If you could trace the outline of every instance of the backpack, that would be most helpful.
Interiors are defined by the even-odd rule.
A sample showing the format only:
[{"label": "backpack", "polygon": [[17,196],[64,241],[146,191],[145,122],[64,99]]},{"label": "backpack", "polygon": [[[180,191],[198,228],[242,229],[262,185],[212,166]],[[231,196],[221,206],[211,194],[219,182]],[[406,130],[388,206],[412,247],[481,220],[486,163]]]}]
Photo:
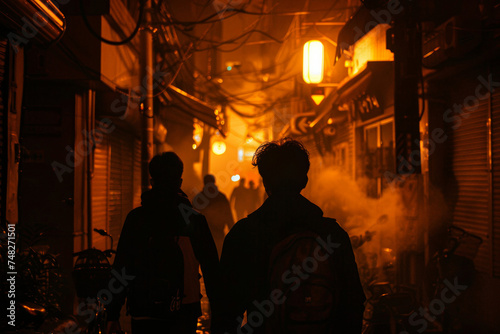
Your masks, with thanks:
[{"label": "backpack", "polygon": [[[325,240],[325,234],[311,231],[301,231],[290,235],[279,242],[272,248],[269,265],[268,280],[270,291],[277,289],[283,293],[283,303],[275,305],[274,312],[266,323],[265,333],[332,333],[335,326],[335,315],[338,304],[338,286],[333,258],[333,254],[327,253],[318,239],[320,237]],[[294,266],[298,266],[303,274],[297,274],[293,272]]]},{"label": "backpack", "polygon": [[143,236],[143,241],[142,245],[138,245],[138,257],[136,263],[136,277],[131,283],[127,304],[129,313],[133,316],[146,316],[161,319],[169,320],[177,317],[179,311],[181,306],[184,293],[184,262],[183,253],[179,245],[179,236],[175,235],[169,231],[153,231],[151,222],[151,218],[147,218],[144,226],[145,236]]}]

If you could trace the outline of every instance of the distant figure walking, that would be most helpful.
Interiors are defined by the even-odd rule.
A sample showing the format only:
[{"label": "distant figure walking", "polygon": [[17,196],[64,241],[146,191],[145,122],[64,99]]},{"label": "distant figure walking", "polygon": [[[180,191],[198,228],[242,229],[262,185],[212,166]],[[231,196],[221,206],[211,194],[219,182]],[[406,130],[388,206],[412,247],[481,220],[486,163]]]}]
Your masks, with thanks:
[{"label": "distant figure walking", "polygon": [[[212,333],[249,333],[360,334],[365,300],[349,236],[334,219],[324,217],[321,209],[299,194],[309,181],[307,175],[310,165],[308,153],[301,143],[291,139],[284,139],[279,141],[262,144],[254,154],[252,165],[257,166],[269,197],[261,207],[244,219],[238,221],[225,238],[220,264],[223,275],[224,297],[221,302],[222,308],[216,317],[212,318]],[[243,315],[247,311],[247,323],[241,328]]]},{"label": "distant figure walking", "polygon": [[206,218],[213,236],[220,257],[223,243],[225,235],[225,230],[230,230],[234,224],[233,218],[229,202],[224,193],[220,192],[215,183],[215,177],[210,174],[204,175],[204,187],[203,191],[196,195],[193,201],[194,208],[201,212]]},{"label": "distant figure walking", "polygon": [[149,164],[149,172],[152,178],[152,189],[143,193],[141,206],[131,211],[127,216],[121,233],[113,266],[114,270],[129,281],[122,279],[114,285],[113,292],[107,308],[108,316],[107,334],[113,333],[119,329],[119,317],[122,306],[127,298],[127,313],[131,315],[132,334],[171,333],[196,334],[197,320],[201,313],[199,271],[200,266],[203,273],[206,290],[211,303],[217,298],[220,280],[217,250],[205,217],[193,209],[186,195],[180,188],[182,182],[183,164],[179,157],[173,152],[166,152],[153,158]]},{"label": "distant figure walking", "polygon": [[237,216],[237,220],[244,218],[248,213],[248,188],[246,188],[245,183],[246,179],[241,177],[239,185],[233,191],[230,197],[230,203],[232,204]]},{"label": "distant figure walking", "polygon": [[253,212],[260,206],[261,202],[260,203],[259,189],[255,186],[255,182],[251,180],[250,182],[249,180],[248,199],[249,206],[248,208],[248,212],[249,214]]}]

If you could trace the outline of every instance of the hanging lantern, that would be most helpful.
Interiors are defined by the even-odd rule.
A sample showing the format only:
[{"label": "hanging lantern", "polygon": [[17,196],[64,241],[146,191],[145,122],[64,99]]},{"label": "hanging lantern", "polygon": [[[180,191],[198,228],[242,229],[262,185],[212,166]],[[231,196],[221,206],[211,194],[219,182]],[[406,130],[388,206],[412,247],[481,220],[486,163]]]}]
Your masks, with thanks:
[{"label": "hanging lantern", "polygon": [[306,83],[311,84],[315,84],[319,83],[323,80],[324,64],[324,46],[320,41],[316,40],[305,42],[303,50],[303,78]]}]

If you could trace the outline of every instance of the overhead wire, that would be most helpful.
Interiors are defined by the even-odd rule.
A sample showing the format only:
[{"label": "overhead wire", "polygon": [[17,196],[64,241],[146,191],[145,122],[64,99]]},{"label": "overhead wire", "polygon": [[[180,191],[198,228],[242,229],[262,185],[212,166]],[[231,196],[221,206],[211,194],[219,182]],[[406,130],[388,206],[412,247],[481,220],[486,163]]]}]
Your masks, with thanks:
[{"label": "overhead wire", "polygon": [[283,101],[279,100],[277,100],[270,105],[264,107],[264,109],[257,114],[247,114],[237,109],[233,104],[229,103],[226,105],[238,115],[245,118],[259,118],[264,116],[272,110],[277,104],[286,103],[288,102],[288,99],[282,98]]},{"label": "overhead wire", "polygon": [[82,14],[82,18],[86,27],[93,36],[103,42],[107,44],[118,46],[123,45],[131,41],[136,35],[140,29],[143,22],[144,9],[146,0],[139,0],[139,15],[134,29],[130,35],[124,39],[120,41],[114,41],[104,38],[93,29],[87,17],[84,4],[84,0],[79,0],[80,9]]},{"label": "overhead wire", "polygon": [[[191,42],[186,52],[195,52],[215,49],[220,52],[232,52],[244,46],[254,32],[260,33],[274,41],[282,43],[290,36],[290,30],[283,40],[279,40],[268,33],[258,29],[253,29],[245,32],[237,37],[221,42],[215,43],[217,41],[205,40],[204,37],[208,30],[199,37],[189,34],[185,29],[181,29],[176,25],[182,21],[174,21],[169,17],[171,24],[167,21],[165,26],[174,26],[173,32],[178,31],[190,38],[195,40]],[[265,90],[275,86],[285,81],[292,79],[297,74],[277,80],[272,83],[254,90],[244,92],[237,94],[232,94],[223,88],[217,85],[199,70],[200,75],[205,78],[207,83],[214,87],[215,95],[226,100],[232,105],[232,109],[236,109],[231,101],[242,104],[250,105],[259,108],[264,108],[264,112],[253,115],[257,116],[266,114],[273,105],[266,104],[262,105],[248,100],[241,97]],[[205,23],[223,11],[219,11],[198,21],[188,21],[182,22],[187,25]],[[182,56],[182,49],[177,36],[175,39],[178,44],[178,49],[182,59],[181,65],[174,75],[173,80],[177,76],[180,68],[184,65],[188,66],[185,61],[185,56]],[[242,38],[245,38],[242,42],[234,48],[230,49],[218,49],[223,45],[231,44]],[[199,49],[194,46],[202,42],[213,43],[211,47]],[[262,19],[261,15],[257,20],[249,25],[246,29],[253,27]],[[235,10],[235,12],[253,14],[257,15],[259,13],[253,13],[242,10]],[[237,114],[244,115],[244,117],[251,117],[253,116],[236,111]],[[249,73],[262,73],[262,71],[254,71]],[[275,64],[270,68],[275,68],[279,64]],[[332,6],[330,8],[326,14],[330,13]],[[190,79],[195,80],[191,75]],[[218,19],[214,24],[219,21]]]},{"label": "overhead wire", "polygon": [[[172,32],[175,41],[177,45],[177,50],[179,53],[181,60],[179,65],[177,69],[170,79],[168,83],[164,85],[163,89],[161,91],[154,95],[154,97],[161,95],[165,91],[171,86],[179,74],[181,70],[188,60],[195,52],[193,47],[196,42],[191,42],[185,51],[182,50],[182,47],[174,30]],[[205,29],[200,38],[202,40],[205,36],[214,25],[215,23]],[[170,20],[171,18],[167,12],[166,17]],[[191,48],[193,50],[191,53]]]}]

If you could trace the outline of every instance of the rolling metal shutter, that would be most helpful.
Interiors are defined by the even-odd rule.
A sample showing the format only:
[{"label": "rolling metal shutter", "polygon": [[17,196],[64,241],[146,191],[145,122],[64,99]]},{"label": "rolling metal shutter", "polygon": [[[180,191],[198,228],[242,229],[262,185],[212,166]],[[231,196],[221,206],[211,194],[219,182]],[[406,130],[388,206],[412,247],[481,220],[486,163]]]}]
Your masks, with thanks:
[{"label": "rolling metal shutter", "polygon": [[[128,213],[135,207],[140,205],[141,147],[139,142],[129,133],[120,129],[116,129],[96,145],[94,156],[94,167],[92,183],[92,227],[106,230],[113,236],[114,244],[112,248],[116,248],[124,221]],[[105,249],[110,247],[109,238],[95,234],[93,244],[95,248]]]},{"label": "rolling metal shutter", "polygon": [[[109,183],[110,151],[109,137],[104,135],[104,139],[99,143],[97,143],[94,152],[94,165],[92,183],[92,227],[109,231],[108,203]],[[108,238],[95,233],[93,236],[93,247],[103,250],[109,248],[109,243]]]},{"label": "rolling metal shutter", "polygon": [[134,167],[134,137],[129,133],[117,128],[110,134],[111,158],[110,162],[109,193],[109,202],[108,206],[109,220],[109,231],[113,237],[115,245],[112,247],[116,247],[125,219],[129,211],[133,209],[133,199],[134,189],[133,185],[134,177],[133,173]]},{"label": "rolling metal shutter", "polygon": [[[467,231],[483,238],[483,243],[480,247],[475,258],[476,270],[490,274],[491,270],[490,253],[489,226],[490,212],[489,208],[490,194],[490,174],[488,170],[488,117],[489,99],[479,100],[479,104],[475,110],[464,108],[463,117],[458,117],[458,113],[448,114],[456,117],[451,125],[456,128],[451,131],[452,147],[452,170],[456,182],[458,194],[456,194],[457,201],[453,213],[453,223]],[[453,94],[449,108],[453,108],[454,104],[463,105],[468,98],[474,96],[478,82],[475,77],[471,77],[457,83],[456,88],[452,90]]]},{"label": "rolling metal shutter", "polygon": [[6,106],[7,102],[7,96],[8,92],[6,87],[7,79],[6,77],[7,73],[7,46],[7,40],[1,39],[0,42],[0,221],[5,221],[6,215],[6,192],[7,182],[6,178],[7,172],[6,168],[7,166],[7,160],[8,150],[7,145],[8,141],[7,114]]},{"label": "rolling metal shutter", "polygon": [[491,240],[492,242],[491,248],[493,268],[493,275],[496,277],[500,277],[500,91],[497,90],[492,96],[491,104],[492,126],[492,145],[493,185],[493,201],[492,205],[493,209],[493,222],[490,233],[492,234]]},{"label": "rolling metal shutter", "polygon": [[141,184],[142,179],[141,169],[142,171],[141,154],[141,142],[138,140],[136,140],[134,146],[135,144],[134,151],[134,169],[133,174],[134,172],[134,185],[133,204],[133,208],[139,207],[141,204],[141,193],[142,189]]}]

